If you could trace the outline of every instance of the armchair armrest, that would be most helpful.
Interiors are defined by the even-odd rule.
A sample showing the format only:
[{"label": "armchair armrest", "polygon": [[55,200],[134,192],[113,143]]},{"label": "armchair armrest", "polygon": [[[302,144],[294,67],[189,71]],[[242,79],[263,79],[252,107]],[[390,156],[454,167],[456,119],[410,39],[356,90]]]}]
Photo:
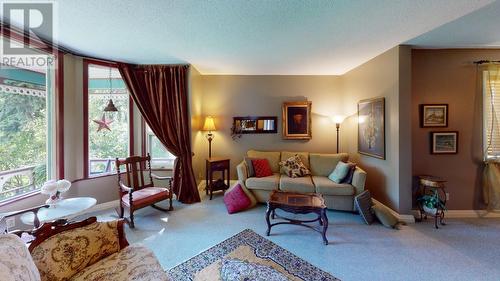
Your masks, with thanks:
[{"label": "armchair armrest", "polygon": [[352,181],[352,185],[355,187],[356,191],[355,195],[356,195],[364,191],[365,187],[365,183],[367,174],[365,171],[358,167],[356,167],[356,169],[354,172]]},{"label": "armchair armrest", "polygon": [[129,187],[124,184],[122,183],[124,182],[119,181],[119,185],[121,190],[124,192],[129,192],[127,193],[133,192],[134,189],[131,187]]}]

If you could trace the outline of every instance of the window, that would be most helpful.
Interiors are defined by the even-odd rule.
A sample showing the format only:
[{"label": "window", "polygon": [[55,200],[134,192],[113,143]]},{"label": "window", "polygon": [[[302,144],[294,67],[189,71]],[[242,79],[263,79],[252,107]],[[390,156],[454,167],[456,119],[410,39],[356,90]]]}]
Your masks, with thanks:
[{"label": "window", "polygon": [[151,164],[152,168],[159,169],[173,169],[173,165],[175,160],[175,156],[167,150],[147,125],[145,125],[145,135],[146,147],[147,153],[149,153],[151,157]]},{"label": "window", "polygon": [[[8,65],[4,64],[0,65],[0,201],[11,200],[27,194],[36,192],[47,179],[55,178],[56,147],[55,92],[55,64],[40,65],[32,66],[17,63]],[[36,54],[37,57],[44,57],[45,61],[55,62],[55,55]]]},{"label": "window", "polygon": [[483,118],[484,144],[485,160],[492,159],[500,160],[500,125],[499,121],[500,115],[500,69],[495,71],[484,71],[483,74],[484,79],[483,84],[484,99],[483,100]]},{"label": "window", "polygon": [[[130,135],[131,131],[131,104],[129,95],[125,84],[120,75],[118,69],[109,64],[88,62],[87,61],[86,66],[87,71],[86,88],[87,95],[85,96],[86,108],[85,125],[87,128],[85,139],[87,147],[86,160],[86,168],[85,172],[86,176],[95,176],[114,173],[116,169],[114,162],[115,158],[124,158],[128,156],[131,149],[131,140]],[[104,110],[111,101],[115,106],[118,111],[106,111]]]}]

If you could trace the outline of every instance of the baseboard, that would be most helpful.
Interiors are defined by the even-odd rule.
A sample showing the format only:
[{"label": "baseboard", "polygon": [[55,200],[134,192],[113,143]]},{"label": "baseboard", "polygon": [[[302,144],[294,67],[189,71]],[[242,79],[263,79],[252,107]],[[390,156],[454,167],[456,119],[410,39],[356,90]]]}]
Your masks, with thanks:
[{"label": "baseboard", "polygon": [[500,218],[500,211],[475,210],[446,210],[445,213],[446,218]]},{"label": "baseboard", "polygon": [[66,218],[71,219],[91,213],[103,211],[111,209],[115,209],[115,208],[119,207],[119,200],[115,200],[107,202],[99,204],[98,204],[88,209],[78,213],[74,214],[69,217]]},{"label": "baseboard", "polygon": [[[411,215],[405,214],[400,214],[388,207],[392,214],[396,216],[399,220],[400,221],[409,224],[414,224],[415,222],[415,216],[410,214]],[[385,205],[379,201],[373,198],[371,200],[378,204]]]}]

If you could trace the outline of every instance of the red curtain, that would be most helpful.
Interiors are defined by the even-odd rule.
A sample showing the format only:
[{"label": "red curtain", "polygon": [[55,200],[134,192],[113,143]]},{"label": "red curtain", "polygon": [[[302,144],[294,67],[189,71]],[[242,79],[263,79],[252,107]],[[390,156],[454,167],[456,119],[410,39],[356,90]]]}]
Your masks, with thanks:
[{"label": "red curtain", "polygon": [[119,63],[119,69],[122,76],[127,85],[133,99],[146,122],[157,137],[170,152],[176,156],[173,178],[173,190],[180,202],[185,203],[191,203],[200,202],[200,199],[192,166],[192,157],[188,100],[188,88],[187,84],[189,65],[134,65]]}]

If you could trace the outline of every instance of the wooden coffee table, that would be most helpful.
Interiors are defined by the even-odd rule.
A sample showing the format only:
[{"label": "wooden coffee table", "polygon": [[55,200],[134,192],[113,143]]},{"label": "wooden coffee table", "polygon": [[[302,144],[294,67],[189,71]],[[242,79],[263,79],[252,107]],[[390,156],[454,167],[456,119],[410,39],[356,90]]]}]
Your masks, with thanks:
[{"label": "wooden coffee table", "polygon": [[[275,190],[271,193],[269,201],[267,203],[266,220],[268,228],[266,233],[268,237],[270,234],[271,227],[282,224],[291,224],[304,226],[313,229],[321,234],[325,245],[328,245],[328,241],[326,237],[326,233],[328,226],[328,219],[326,213],[327,208],[324,202],[322,195],[313,193],[294,193]],[[280,209],[287,212],[295,214],[305,214],[314,213],[318,215],[317,219],[307,220],[301,220],[282,217],[275,214],[275,209]],[[271,224],[271,219],[280,218],[286,221],[281,221]],[[312,223],[317,221],[319,222],[320,228],[318,228],[306,223]]]}]

